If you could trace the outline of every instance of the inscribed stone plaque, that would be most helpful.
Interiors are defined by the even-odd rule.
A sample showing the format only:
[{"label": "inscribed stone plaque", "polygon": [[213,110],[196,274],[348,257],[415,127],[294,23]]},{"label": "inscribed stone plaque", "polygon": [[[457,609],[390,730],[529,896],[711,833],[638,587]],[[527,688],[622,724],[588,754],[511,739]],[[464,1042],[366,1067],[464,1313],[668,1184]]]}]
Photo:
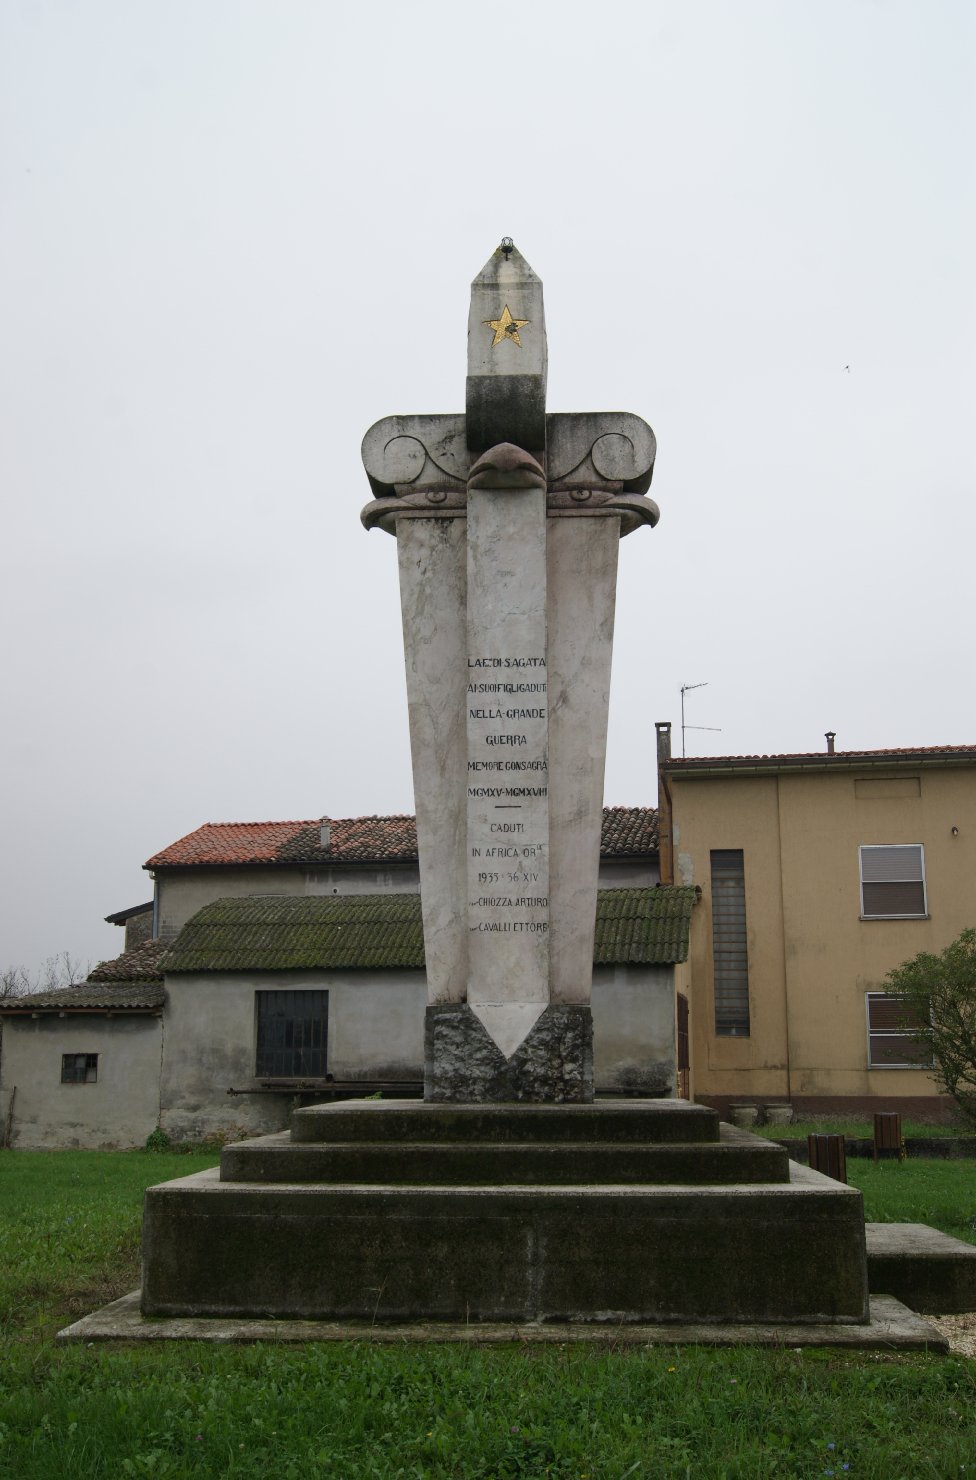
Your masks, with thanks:
[{"label": "inscribed stone plaque", "polygon": [[546,514],[545,489],[471,490],[468,502],[467,662],[468,682],[468,1004],[506,1056],[510,1056],[549,1003],[548,722],[546,648]]}]

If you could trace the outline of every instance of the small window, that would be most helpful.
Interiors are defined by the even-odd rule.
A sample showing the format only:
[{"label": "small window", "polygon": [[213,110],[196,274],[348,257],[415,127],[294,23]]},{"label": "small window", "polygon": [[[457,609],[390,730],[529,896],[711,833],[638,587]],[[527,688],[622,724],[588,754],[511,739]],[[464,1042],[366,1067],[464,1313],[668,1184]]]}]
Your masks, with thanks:
[{"label": "small window", "polygon": [[877,992],[868,992],[866,996],[868,1051],[868,1066],[873,1069],[896,1068],[912,1068],[931,1069],[933,1060],[931,1050],[924,1044],[918,1042],[914,1035],[923,1024],[916,1011],[904,997]]},{"label": "small window", "polygon": [[97,1082],[97,1076],[98,1054],[66,1054],[62,1054],[61,1082],[71,1084],[88,1084]]},{"label": "small window", "polygon": [[713,850],[710,855],[711,871],[715,1032],[717,1036],[750,1036],[750,1018],[743,850]]},{"label": "small window", "polygon": [[319,989],[300,989],[256,992],[257,1020],[256,1076],[268,1078],[326,1078],[327,1066],[328,991]]},{"label": "small window", "polygon": [[863,919],[926,918],[927,910],[922,845],[860,846],[861,911]]}]

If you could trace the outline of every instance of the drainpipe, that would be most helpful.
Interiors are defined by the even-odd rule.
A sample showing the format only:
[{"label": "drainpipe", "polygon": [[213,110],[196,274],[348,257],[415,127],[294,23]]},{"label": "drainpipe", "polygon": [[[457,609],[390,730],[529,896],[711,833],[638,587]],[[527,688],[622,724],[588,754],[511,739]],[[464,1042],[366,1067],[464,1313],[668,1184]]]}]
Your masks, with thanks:
[{"label": "drainpipe", "polygon": [[671,722],[656,722],[658,777],[658,799],[659,869],[661,885],[672,885],[674,881],[672,819],[672,805],[669,783],[665,768],[671,757]]},{"label": "drainpipe", "polygon": [[782,963],[784,998],[784,1022],[786,1077],[786,1098],[792,1104],[792,1062],[790,1020],[791,1014],[789,961],[788,943],[786,938],[787,922],[784,901],[785,885],[784,881],[782,835],[782,800],[781,777],[775,777],[776,792],[777,834],[777,856],[779,879],[779,910],[782,934]]}]

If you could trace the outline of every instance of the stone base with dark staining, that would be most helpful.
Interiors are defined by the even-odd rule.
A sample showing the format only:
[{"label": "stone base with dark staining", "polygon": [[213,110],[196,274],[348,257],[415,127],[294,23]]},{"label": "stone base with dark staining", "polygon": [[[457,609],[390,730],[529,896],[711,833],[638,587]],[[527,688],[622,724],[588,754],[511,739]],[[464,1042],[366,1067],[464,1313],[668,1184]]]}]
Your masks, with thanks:
[{"label": "stone base with dark staining", "polygon": [[508,1102],[590,1103],[593,1099],[592,1015],[589,1005],[549,1005],[512,1057],[507,1061],[467,1004],[440,1004],[427,1007],[425,1029],[425,1097],[426,1101],[483,1103]]}]

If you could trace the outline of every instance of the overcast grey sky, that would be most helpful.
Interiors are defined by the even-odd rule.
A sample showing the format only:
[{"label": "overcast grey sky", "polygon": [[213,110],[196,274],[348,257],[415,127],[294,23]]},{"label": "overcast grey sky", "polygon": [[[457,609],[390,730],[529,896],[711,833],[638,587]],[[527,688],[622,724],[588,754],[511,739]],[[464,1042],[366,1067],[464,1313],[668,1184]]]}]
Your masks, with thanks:
[{"label": "overcast grey sky", "polygon": [[622,544],[606,801],[654,804],[653,721],[679,717],[679,685],[707,681],[688,706],[692,754],[821,749],[831,727],[841,748],[973,742],[974,386],[974,6],[961,0],[525,3],[495,27],[490,8],[425,0],[337,5],[299,0],[3,0],[0,4],[0,404],[4,503],[1,962],[33,965],[63,948],[91,960],[117,953],[122,936],[101,917],[150,896],[143,860],[202,822],[412,811],[394,540],[358,525],[369,492],[358,453],[365,428],[387,413],[463,410],[468,283],[507,233],[546,282],[550,410],[631,409],[657,430],[659,526]]}]

